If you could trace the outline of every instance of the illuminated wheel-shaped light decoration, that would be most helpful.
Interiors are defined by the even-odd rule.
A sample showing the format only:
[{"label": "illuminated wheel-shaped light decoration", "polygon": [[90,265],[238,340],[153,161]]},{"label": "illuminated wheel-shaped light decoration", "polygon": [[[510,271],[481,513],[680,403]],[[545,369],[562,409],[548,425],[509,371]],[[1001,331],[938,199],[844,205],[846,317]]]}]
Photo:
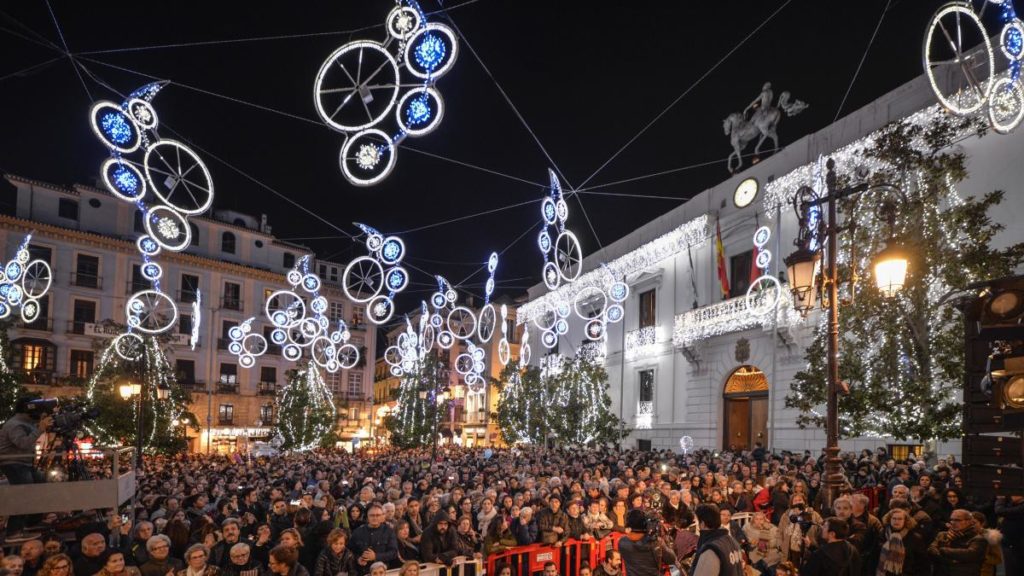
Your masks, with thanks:
[{"label": "illuminated wheel-shaped light decoration", "polygon": [[434,329],[439,329],[443,326],[444,320],[440,315],[435,313],[431,315],[430,320],[430,324]]},{"label": "illuminated wheel-shaped light decoration", "polygon": [[270,335],[270,339],[275,345],[280,346],[286,343],[288,338],[287,332],[284,329],[278,328],[271,331]]},{"label": "illuminated wheel-shaped light decoration", "polygon": [[319,336],[313,339],[310,348],[310,354],[314,362],[320,366],[326,368],[330,362],[335,361],[337,351],[334,345],[329,338],[323,336]]},{"label": "illuminated wheel-shaped light decoration", "polygon": [[568,216],[568,206],[564,199],[560,198],[556,203],[556,212],[559,222],[563,223],[567,220]]},{"label": "illuminated wheel-shaped light decoration", "polygon": [[144,235],[139,237],[136,242],[137,250],[144,255],[152,257],[157,255],[161,250],[160,245],[151,237],[147,235]]},{"label": "illuminated wheel-shaped light decoration", "polygon": [[380,249],[380,257],[383,262],[388,265],[392,265],[401,261],[405,254],[405,246],[401,239],[395,236],[391,236],[384,239]]},{"label": "illuminated wheel-shaped light decoration", "polygon": [[158,334],[168,331],[176,324],[178,317],[178,310],[176,305],[170,297],[163,293],[155,290],[143,290],[136,293],[126,302],[125,309],[127,319],[130,327],[148,334]]},{"label": "illuminated wheel-shaped light decoration", "polygon": [[557,317],[554,306],[549,303],[545,302],[543,306],[544,310],[536,315],[534,318],[534,323],[541,331],[550,330],[554,327]]},{"label": "illuminated wheel-shaped light decoration", "polygon": [[23,299],[24,293],[22,289],[17,285],[6,284],[7,289],[5,294],[2,294],[10,304],[16,306],[21,304]]},{"label": "illuminated wheel-shaped light decoration", "polygon": [[559,275],[561,279],[568,282],[575,281],[579,276],[582,270],[582,252],[578,241],[575,235],[570,231],[562,231],[556,240],[555,249],[555,259]]},{"label": "illuminated wheel-shaped light decoration", "polygon": [[396,100],[401,82],[398,63],[382,44],[368,40],[358,40],[341,46],[326,59],[318,72],[314,85],[314,101],[316,110],[321,119],[334,129],[343,132],[353,132],[372,127],[381,121],[390,111]]},{"label": "illuminated wheel-shaped light decoration", "polygon": [[767,245],[768,241],[771,236],[771,231],[769,227],[765,226],[760,226],[755,232],[753,237],[753,241],[756,247],[760,249]]},{"label": "illuminated wheel-shaped light decoration", "polygon": [[410,74],[421,79],[437,79],[444,75],[456,61],[458,53],[458,45],[453,31],[447,26],[436,23],[428,23],[408,38],[405,49],[404,58],[406,67]]},{"label": "illuminated wheel-shaped light decoration", "polygon": [[461,375],[469,374],[473,369],[473,358],[468,354],[464,353],[458,355],[456,359],[456,371]]},{"label": "illuminated wheel-shaped light decoration", "polygon": [[440,292],[436,292],[431,295],[430,301],[433,307],[439,309],[444,307],[447,302],[444,294]]},{"label": "illuminated wheel-shaped light decoration", "polygon": [[1000,48],[1005,57],[1012,62],[1021,60],[1024,55],[1024,24],[1018,19],[1014,19],[1004,26],[1000,35]]},{"label": "illuminated wheel-shaped light decoration", "polygon": [[606,317],[609,322],[614,323],[621,321],[624,315],[624,308],[619,304],[612,304],[606,311]]},{"label": "illuminated wheel-shaped light decoration", "polygon": [[301,284],[304,290],[309,293],[314,293],[320,290],[321,284],[319,277],[314,274],[304,274]]},{"label": "illuminated wheel-shaped light decoration", "polygon": [[101,176],[105,186],[116,197],[125,201],[134,202],[142,198],[147,191],[145,178],[139,169],[129,162],[119,158],[110,158],[104,162],[101,168]]},{"label": "illuminated wheel-shaped light decoration", "polygon": [[510,344],[507,339],[503,337],[499,342],[497,352],[499,361],[503,366],[508,364],[510,360],[511,354]]},{"label": "illuminated wheel-shaped light decoration", "polygon": [[584,321],[589,320],[590,318],[602,316],[605,314],[608,303],[608,298],[603,290],[594,286],[588,286],[579,290],[574,298],[573,304],[573,308],[577,316]]},{"label": "illuminated wheel-shaped light decoration", "polygon": [[183,215],[167,206],[159,205],[150,208],[143,217],[144,225],[147,235],[164,249],[174,252],[182,251],[190,245],[191,239],[191,227]]},{"label": "illuminated wheel-shaped light decoration", "polygon": [[400,99],[395,111],[397,123],[402,130],[410,136],[416,137],[425,135],[433,131],[439,126],[444,114],[444,102],[439,92],[432,87],[423,87],[407,91]]},{"label": "illuminated wheel-shaped light decoration", "polygon": [[555,201],[549,197],[542,199],[541,210],[543,221],[548,225],[554,225],[557,220],[557,209]]},{"label": "illuminated wheel-shaped light decoration", "polygon": [[341,369],[350,369],[356,366],[359,361],[360,356],[359,349],[352,344],[345,344],[337,349],[337,361]]},{"label": "illuminated wheel-shaped light decoration", "polygon": [[140,271],[143,277],[151,282],[158,280],[162,277],[162,269],[159,264],[153,262],[149,262],[141,265]]},{"label": "illuminated wheel-shaped light decoration", "polygon": [[159,120],[156,111],[150,103],[140,98],[133,98],[129,100],[127,107],[130,115],[137,126],[145,130],[152,130],[157,127]]},{"label": "illuminated wheel-shaped light decoration", "polygon": [[42,297],[49,289],[52,283],[52,272],[48,263],[43,260],[34,260],[24,267],[24,271],[21,277],[21,283],[26,297],[36,299]]},{"label": "illuminated wheel-shaped light decoration", "polygon": [[435,339],[435,330],[433,326],[427,325],[422,329],[421,347],[425,350],[432,349]]},{"label": "illuminated wheel-shaped light decoration", "polygon": [[353,260],[347,265],[342,277],[342,286],[346,296],[352,301],[358,303],[366,303],[379,295],[384,285],[384,272],[383,268],[378,260],[369,256],[361,256]]},{"label": "illuminated wheel-shaped light decoration", "polygon": [[0,319],[7,318],[11,313],[12,308],[7,303],[0,301]]},{"label": "illuminated wheel-shaped light decoration", "polygon": [[397,151],[391,138],[381,130],[370,128],[357,133],[348,138],[342,147],[339,157],[339,165],[345,177],[353,184],[359,186],[372,186],[389,175],[395,164]]},{"label": "illuminated wheel-shaped light decoration", "polygon": [[420,27],[422,20],[419,13],[416,9],[405,6],[396,6],[388,15],[386,20],[388,33],[393,37],[400,40],[406,38]]},{"label": "illuminated wheel-shaped light decoration", "polygon": [[290,361],[296,361],[301,357],[302,353],[302,349],[298,346],[294,344],[287,344],[282,347],[282,356]]},{"label": "illuminated wheel-shaped light decoration", "polygon": [[4,272],[7,281],[14,282],[19,280],[24,271],[23,263],[11,260],[6,266]]},{"label": "illuminated wheel-shaped light decoration", "polygon": [[487,304],[480,311],[477,329],[477,334],[480,342],[485,343],[489,342],[494,332],[497,325],[497,315],[493,304]]},{"label": "illuminated wheel-shaped light decoration", "polygon": [[[286,290],[281,290],[272,293],[265,303],[264,310],[267,318],[278,328],[287,329],[296,326],[306,318],[306,307],[304,301],[293,292]],[[275,339],[276,344],[282,344]]]},{"label": "illuminated wheel-shaped light decoration", "polygon": [[781,287],[779,282],[775,277],[768,275],[763,275],[754,280],[748,288],[745,299],[745,306],[750,313],[756,315],[761,316],[773,313],[781,297]]},{"label": "illuminated wheel-shaped light decoration", "polygon": [[453,334],[447,330],[443,330],[438,334],[437,338],[437,342],[440,347],[447,350],[451,348],[454,343],[455,339]]},{"label": "illuminated wheel-shaped light decoration", "polygon": [[142,140],[142,136],[133,119],[118,105],[109,101],[101,101],[92,106],[90,113],[91,125],[96,136],[110,148],[121,153],[132,153],[140,147]]},{"label": "illuminated wheel-shaped light decoration", "polygon": [[628,284],[621,282],[614,282],[610,287],[608,291],[608,295],[611,300],[616,303],[620,303],[626,300],[630,293]]},{"label": "illuminated wheel-shaped light decoration", "polygon": [[524,365],[529,364],[531,358],[532,350],[528,343],[524,343],[520,348],[520,363]]},{"label": "illuminated wheel-shaped light decoration", "polygon": [[572,312],[572,307],[569,303],[565,302],[559,302],[554,308],[556,315],[560,318],[568,318]]},{"label": "illuminated wheel-shaped light decoration", "polygon": [[1008,77],[1002,77],[996,81],[991,93],[988,108],[988,115],[989,121],[995,131],[1002,134],[1007,134],[1019,125],[1024,115],[1024,89],[1022,89],[1019,81],[1015,81]]},{"label": "illuminated wheel-shaped light decoration", "polygon": [[561,281],[559,270],[555,263],[551,262],[546,262],[543,267],[542,272],[545,285],[550,290],[554,290],[558,288]]},{"label": "illuminated wheel-shaped light decoration", "polygon": [[149,185],[155,195],[168,206],[183,214],[192,215],[203,213],[213,204],[213,182],[208,169],[203,161],[189,148],[183,144],[173,140],[163,139],[147,148],[144,158],[143,167]]},{"label": "illuminated wheel-shaped light decoration", "polygon": [[551,250],[552,244],[550,235],[546,229],[540,232],[538,236],[538,247],[542,253],[546,253]]},{"label": "illuminated wheel-shaped light decoration", "polygon": [[600,340],[605,335],[605,324],[599,319],[593,319],[586,323],[585,332],[588,339],[594,341]]},{"label": "illuminated wheel-shaped light decoration", "polygon": [[542,344],[547,348],[552,348],[556,346],[558,338],[554,331],[548,331],[542,332],[541,339]]},{"label": "illuminated wheel-shaped light decoration", "polygon": [[368,304],[367,309],[368,319],[373,323],[379,325],[387,322],[392,316],[394,312],[394,303],[390,297],[382,295],[374,297]]},{"label": "illuminated wheel-shaped light decoration", "polygon": [[[977,111],[987,102],[992,86],[990,80],[995,75],[995,65],[991,43],[983,25],[970,5],[965,3],[949,3],[938,10],[929,23],[924,41],[923,60],[925,72],[940,103],[949,111],[962,115]],[[940,88],[947,68],[952,68],[949,73],[954,79],[948,92]],[[975,51],[974,46],[983,44],[983,50]]]},{"label": "illuminated wheel-shaped light decoration", "polygon": [[762,270],[767,269],[771,261],[772,257],[771,250],[763,249],[759,251],[755,261],[756,266]]},{"label": "illuminated wheel-shaped light decoration", "polygon": [[264,336],[258,333],[249,333],[244,336],[241,341],[241,345],[243,353],[254,357],[263,355],[268,349],[268,343]]},{"label": "illuminated wheel-shaped light decoration", "polygon": [[143,353],[143,338],[137,334],[131,333],[123,333],[115,337],[113,345],[116,353],[124,360],[133,361],[140,359]]},{"label": "illuminated wheel-shaped light decoration", "polygon": [[559,335],[564,335],[568,333],[569,329],[569,325],[567,321],[563,318],[559,318],[555,323],[554,328],[555,333]]},{"label": "illuminated wheel-shaped light decoration", "polygon": [[41,307],[36,299],[28,298],[21,303],[21,313],[22,321],[29,324],[36,321],[39,317],[41,312]]},{"label": "illuminated wheel-shaped light decoration", "polygon": [[465,307],[461,306],[457,306],[450,311],[446,319],[446,326],[448,330],[456,338],[460,340],[467,340],[472,337],[476,330],[476,318],[472,311]]}]

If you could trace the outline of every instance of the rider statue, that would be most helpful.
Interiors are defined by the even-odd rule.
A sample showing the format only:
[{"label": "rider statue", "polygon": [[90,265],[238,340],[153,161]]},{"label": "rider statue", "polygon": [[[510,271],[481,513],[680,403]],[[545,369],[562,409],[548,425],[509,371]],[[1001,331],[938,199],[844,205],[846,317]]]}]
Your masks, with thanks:
[{"label": "rider statue", "polygon": [[776,129],[783,112],[788,116],[794,116],[807,108],[808,104],[799,100],[790,101],[791,95],[787,90],[780,94],[776,106],[771,105],[774,96],[771,83],[765,82],[758,96],[740,113],[730,114],[723,122],[724,133],[730,137],[733,150],[727,161],[728,168],[732,173],[742,166],[742,152],[753,139],[759,137],[754,153],[758,154],[765,139],[772,139],[774,149],[778,149],[778,140]]}]

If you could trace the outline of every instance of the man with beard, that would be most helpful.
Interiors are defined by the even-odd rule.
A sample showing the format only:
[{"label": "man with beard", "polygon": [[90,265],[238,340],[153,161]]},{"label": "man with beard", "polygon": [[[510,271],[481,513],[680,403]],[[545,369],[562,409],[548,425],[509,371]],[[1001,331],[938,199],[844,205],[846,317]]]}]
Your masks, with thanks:
[{"label": "man with beard", "polygon": [[616,550],[609,550],[604,562],[600,564],[597,568],[593,570],[593,576],[620,576],[621,572],[622,561],[621,554]]},{"label": "man with beard", "polygon": [[451,565],[453,559],[460,554],[456,542],[456,535],[454,530],[450,530],[450,522],[446,512],[440,510],[436,515],[431,525],[424,531],[420,548],[423,561]]},{"label": "man with beard", "polygon": [[404,518],[409,524],[410,537],[409,540],[414,543],[419,544],[421,540],[421,536],[423,531],[423,525],[421,511],[421,503],[418,498],[412,497],[408,499],[406,512]]},{"label": "man with beard", "polygon": [[825,544],[812,552],[800,570],[801,576],[831,576],[844,575],[855,576],[861,572],[861,559],[856,547],[846,540],[850,533],[849,520],[833,516],[826,520],[822,532]]}]

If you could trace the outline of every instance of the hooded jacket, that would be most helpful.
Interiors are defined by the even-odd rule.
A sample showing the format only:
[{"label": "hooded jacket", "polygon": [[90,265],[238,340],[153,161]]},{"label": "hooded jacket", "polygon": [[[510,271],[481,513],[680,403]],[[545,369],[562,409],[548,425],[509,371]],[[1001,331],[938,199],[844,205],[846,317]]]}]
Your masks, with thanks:
[{"label": "hooded jacket", "polygon": [[[452,560],[460,554],[456,541],[456,530],[453,528],[446,512],[442,510],[437,512],[423,533],[420,545],[421,557],[424,562],[436,562],[451,566]],[[440,532],[437,525],[441,519],[447,521],[448,526],[444,533]]]}]

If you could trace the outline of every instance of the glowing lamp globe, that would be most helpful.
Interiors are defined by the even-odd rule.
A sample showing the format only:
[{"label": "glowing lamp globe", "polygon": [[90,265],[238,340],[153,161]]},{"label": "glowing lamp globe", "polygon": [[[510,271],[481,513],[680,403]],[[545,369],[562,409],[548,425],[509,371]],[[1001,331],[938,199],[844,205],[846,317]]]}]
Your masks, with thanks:
[{"label": "glowing lamp globe", "polygon": [[904,287],[908,270],[909,259],[905,251],[897,245],[891,244],[876,256],[873,267],[876,284],[881,293],[887,297],[892,297]]},{"label": "glowing lamp globe", "polygon": [[128,399],[141,394],[141,384],[130,384],[124,384],[119,386],[119,393],[122,398],[127,400]]},{"label": "glowing lamp globe", "polygon": [[799,249],[784,259],[787,269],[789,284],[794,297],[794,306],[797,311],[805,313],[814,308],[816,302],[815,279],[821,257],[820,252],[803,249]]}]

